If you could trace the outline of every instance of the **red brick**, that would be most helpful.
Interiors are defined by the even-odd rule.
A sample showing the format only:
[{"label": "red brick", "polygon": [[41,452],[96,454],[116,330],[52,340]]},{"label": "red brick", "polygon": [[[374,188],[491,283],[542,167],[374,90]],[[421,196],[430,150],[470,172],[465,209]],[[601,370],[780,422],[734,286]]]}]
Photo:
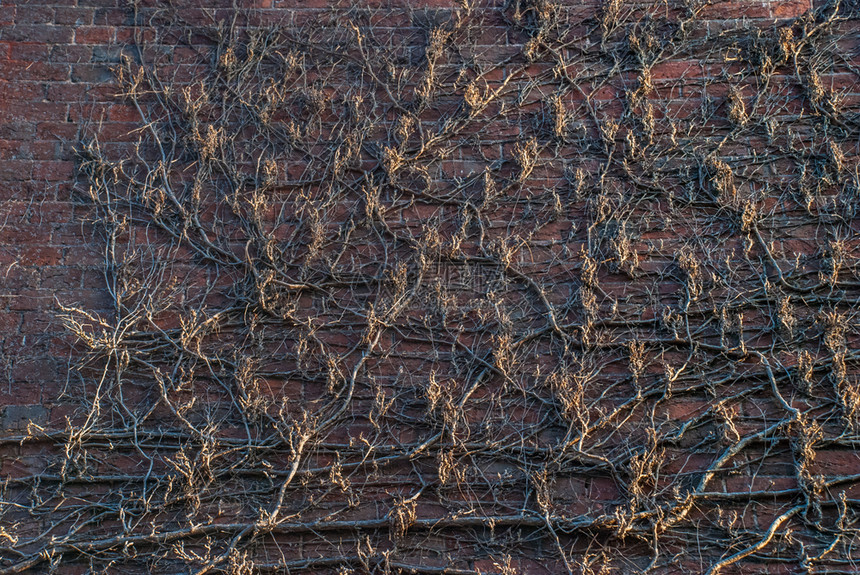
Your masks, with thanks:
[{"label": "red brick", "polygon": [[814,461],[816,472],[830,476],[837,475],[852,475],[860,473],[860,454],[850,450],[818,449],[816,453]]},{"label": "red brick", "polygon": [[34,166],[32,176],[35,180],[48,182],[65,181],[70,181],[74,173],[75,167],[73,161],[65,160],[47,161],[40,162]]},{"label": "red brick", "polygon": [[[30,6],[22,7],[16,14],[15,21],[16,25],[29,24],[51,24],[53,19],[54,9],[49,6],[34,6]],[[31,41],[40,41],[35,38]]]},{"label": "red brick", "polygon": [[46,61],[53,47],[49,44],[17,42],[9,42],[9,58],[13,60],[23,61],[29,63],[36,61]]},{"label": "red brick", "polygon": [[65,81],[69,79],[70,75],[70,66],[63,64],[54,64],[36,61],[6,61],[0,69],[0,79],[11,81],[28,80],[55,81]]},{"label": "red brick", "polygon": [[54,14],[54,24],[61,25],[84,26],[93,24],[95,9],[91,7],[70,6],[56,7]]},{"label": "red brick", "polygon": [[812,9],[811,0],[771,0],[770,4],[773,16],[777,18],[794,18],[798,17]]},{"label": "red brick", "polygon": [[62,250],[54,246],[45,246],[31,245],[21,249],[19,253],[20,255],[20,260],[23,265],[33,265],[38,266],[57,265],[62,259]]},{"label": "red brick", "polygon": [[105,7],[97,7],[92,21],[96,25],[123,26],[131,24],[132,15],[130,11],[125,8]]},{"label": "red brick", "polygon": [[115,33],[115,28],[110,26],[82,26],[75,29],[74,42],[80,44],[107,44],[114,41]]},{"label": "red brick", "polygon": [[56,44],[71,43],[73,39],[73,29],[67,26],[59,26],[39,24],[25,24],[19,25],[17,24],[0,30],[0,41],[7,42],[33,42],[51,44]]}]

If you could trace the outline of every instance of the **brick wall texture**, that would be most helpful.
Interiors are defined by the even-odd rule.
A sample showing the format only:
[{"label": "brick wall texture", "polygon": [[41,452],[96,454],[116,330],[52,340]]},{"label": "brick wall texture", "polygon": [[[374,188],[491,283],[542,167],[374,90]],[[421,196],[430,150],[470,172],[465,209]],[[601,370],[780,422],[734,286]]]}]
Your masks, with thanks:
[{"label": "brick wall texture", "polygon": [[860,4],[855,0],[357,0],[0,0],[0,573],[623,574],[860,574],[860,212]]}]

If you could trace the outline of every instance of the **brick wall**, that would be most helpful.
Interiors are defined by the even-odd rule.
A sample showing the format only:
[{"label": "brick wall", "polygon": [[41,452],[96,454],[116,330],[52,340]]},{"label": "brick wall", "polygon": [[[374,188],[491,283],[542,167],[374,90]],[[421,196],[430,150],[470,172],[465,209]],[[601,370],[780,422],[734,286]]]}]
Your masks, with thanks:
[{"label": "brick wall", "polygon": [[[856,573],[859,436],[857,204],[860,199],[860,14],[857,3],[800,0],[612,2],[367,3],[332,7],[328,0],[205,3],[0,0],[0,429],[0,573],[225,572],[402,573]],[[444,31],[436,75],[428,73],[434,31]],[[420,83],[431,75],[436,91],[419,103]],[[209,86],[219,98],[199,99],[196,86]]]}]

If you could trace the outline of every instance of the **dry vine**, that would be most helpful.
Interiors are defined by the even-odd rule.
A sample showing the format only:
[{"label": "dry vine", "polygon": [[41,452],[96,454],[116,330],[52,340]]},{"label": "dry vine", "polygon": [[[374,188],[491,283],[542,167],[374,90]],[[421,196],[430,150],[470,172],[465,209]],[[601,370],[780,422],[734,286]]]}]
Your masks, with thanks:
[{"label": "dry vine", "polygon": [[[15,442],[61,446],[64,456],[34,476],[5,480],[0,501],[0,574],[88,565],[92,572],[219,573],[712,573],[786,567],[811,573],[856,573],[859,476],[831,472],[820,454],[852,456],[860,438],[857,235],[859,103],[857,4],[834,2],[799,18],[764,27],[737,20],[717,30],[699,17],[708,6],[693,0],[565,5],[543,0],[513,0],[504,6],[464,0],[455,9],[373,9],[359,5],[322,11],[310,22],[269,22],[255,11],[191,11],[211,24],[185,23],[189,10],[133,7],[138,36],[116,71],[123,101],[140,113],[134,144],[107,142],[95,125],[80,146],[80,189],[104,238],[105,275],[114,306],[109,314],[65,304],[62,315],[83,356],[67,392],[83,407],[64,429],[33,429]],[[666,81],[669,66],[690,67]]]}]

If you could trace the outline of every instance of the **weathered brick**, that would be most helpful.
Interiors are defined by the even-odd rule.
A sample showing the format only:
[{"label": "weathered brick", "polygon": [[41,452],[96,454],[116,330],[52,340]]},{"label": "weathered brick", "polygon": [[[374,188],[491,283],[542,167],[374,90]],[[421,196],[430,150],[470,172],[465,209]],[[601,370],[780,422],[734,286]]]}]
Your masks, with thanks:
[{"label": "weathered brick", "polygon": [[42,427],[47,421],[48,412],[45,408],[37,405],[7,405],[3,410],[0,419],[0,428],[8,430],[26,430],[29,424],[34,424]]},{"label": "weathered brick", "polygon": [[95,9],[91,7],[71,6],[61,6],[54,9],[54,23],[58,25],[84,26],[93,24]]},{"label": "weathered brick", "polygon": [[[65,44],[72,43],[74,36],[74,32],[72,28],[65,26],[56,26],[41,22],[38,24],[25,24],[10,26],[0,30],[0,42],[32,42],[50,44]],[[50,22],[52,16],[47,16],[47,21]]]}]

